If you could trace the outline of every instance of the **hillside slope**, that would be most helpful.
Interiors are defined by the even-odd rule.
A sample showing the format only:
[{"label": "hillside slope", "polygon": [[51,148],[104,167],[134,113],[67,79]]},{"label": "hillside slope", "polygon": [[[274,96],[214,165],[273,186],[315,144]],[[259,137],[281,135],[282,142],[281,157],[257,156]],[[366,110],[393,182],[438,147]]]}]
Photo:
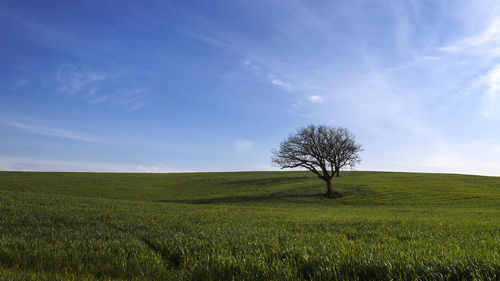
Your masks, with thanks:
[{"label": "hillside slope", "polygon": [[337,200],[325,200],[317,195],[325,192],[324,182],[308,172],[260,172],[153,174],[103,173],[60,173],[26,172],[0,172],[0,191],[30,192],[100,198],[133,200],[157,202],[202,203],[215,203],[280,202],[297,201],[318,204],[335,205],[339,204],[368,205],[378,204],[413,205],[425,204],[442,205],[452,204],[486,206],[496,206],[500,197],[500,178],[467,175],[411,173],[371,172],[345,172],[341,178],[334,178],[334,188],[344,194],[344,198]]},{"label": "hillside slope", "polygon": [[0,280],[229,280],[460,280],[499,280],[500,273],[500,178],[459,175],[366,172],[347,172],[333,184],[345,197],[333,200],[321,196],[325,189],[322,181],[305,172],[267,172],[166,174],[42,173],[0,172]]}]

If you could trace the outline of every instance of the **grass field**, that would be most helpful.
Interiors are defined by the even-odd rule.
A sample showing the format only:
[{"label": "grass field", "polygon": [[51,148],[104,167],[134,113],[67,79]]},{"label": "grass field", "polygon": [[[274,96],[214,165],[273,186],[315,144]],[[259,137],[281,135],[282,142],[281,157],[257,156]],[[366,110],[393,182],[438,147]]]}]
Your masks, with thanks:
[{"label": "grass field", "polygon": [[306,172],[255,172],[233,173],[149,174],[58,173],[0,172],[0,280],[402,280],[500,280],[500,178],[463,175],[371,172],[345,172],[341,178],[334,178],[334,188],[344,194],[344,198],[332,200],[324,198],[325,187],[322,181]]}]

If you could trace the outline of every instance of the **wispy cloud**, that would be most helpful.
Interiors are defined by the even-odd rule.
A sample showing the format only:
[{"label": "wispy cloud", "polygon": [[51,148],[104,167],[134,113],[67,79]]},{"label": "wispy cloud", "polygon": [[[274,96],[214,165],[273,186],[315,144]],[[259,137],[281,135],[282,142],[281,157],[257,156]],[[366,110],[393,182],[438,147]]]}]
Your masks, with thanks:
[{"label": "wispy cloud", "polygon": [[292,90],[292,84],[288,82],[282,80],[278,78],[274,78],[270,77],[269,79],[273,85],[274,85],[287,91],[288,91]]},{"label": "wispy cloud", "polygon": [[145,105],[147,96],[144,90],[137,88],[129,88],[124,85],[130,86],[128,79],[117,74],[109,74],[101,72],[93,71],[84,67],[74,64],[62,64],[59,68],[56,74],[56,79],[60,86],[58,90],[60,92],[69,94],[87,101],[93,104],[106,104],[120,107],[128,111],[133,111]]},{"label": "wispy cloud", "polygon": [[[415,1],[388,4],[389,8],[383,12],[392,24],[386,25],[373,17],[375,12],[356,2],[326,5],[321,9],[300,1],[290,1],[279,8],[280,20],[267,19],[266,26],[270,35],[261,42],[252,37],[230,32],[218,32],[216,24],[198,33],[209,34],[210,40],[202,36],[197,39],[230,52],[239,56],[250,71],[278,88],[294,94],[295,99],[289,98],[289,110],[298,115],[311,114],[311,103],[319,103],[314,108],[314,116],[329,122],[351,122],[355,118],[360,125],[376,129],[381,135],[390,133],[420,135],[428,133],[435,125],[429,116],[443,107],[450,106],[457,97],[458,88],[470,82],[465,80],[481,73],[474,68],[461,65],[461,60],[467,59],[465,65],[475,62],[470,58],[460,58],[438,49],[450,42],[445,40],[452,38],[462,42],[472,42],[474,39],[462,40],[463,35],[443,38],[442,33],[452,31],[441,29],[442,19],[428,18],[422,14],[423,3]],[[496,40],[500,17],[492,16],[485,35],[477,36],[476,42],[492,42]],[[338,17],[348,17],[354,14],[355,18],[347,22],[342,30],[350,30],[349,37],[341,32],[332,32],[330,36],[323,33],[336,26]],[[343,44],[341,49],[338,41],[346,38],[357,43],[353,45]],[[444,4],[435,6],[442,13],[449,13]],[[343,65],[345,55],[349,55],[349,65]],[[461,72],[450,75],[450,70],[458,68]],[[367,26],[370,19],[378,28]],[[357,16],[373,18],[360,21]],[[367,120],[374,126],[366,126]],[[384,48],[378,47],[378,43],[383,44]],[[287,51],[283,53],[283,44]],[[384,36],[382,41],[379,36]]]},{"label": "wispy cloud", "polygon": [[62,64],[57,71],[56,76],[57,81],[62,85],[58,90],[61,92],[64,92],[72,94],[77,94],[95,85],[100,81],[102,81],[107,78],[102,74],[83,69],[73,64]]},{"label": "wispy cloud", "polygon": [[[466,35],[444,47],[438,48],[453,59],[459,58],[462,62],[462,68],[467,69],[470,74],[464,79],[468,85],[460,90],[460,97],[467,96],[475,96],[480,105],[479,112],[484,119],[500,120],[500,64],[497,63],[500,56],[500,4],[496,2],[483,7],[487,12],[483,12],[482,19],[477,23],[471,24],[471,31]],[[470,17],[477,16],[473,13],[467,13],[460,18],[465,23],[471,21]],[[479,97],[477,93],[482,94]]]},{"label": "wispy cloud", "polygon": [[62,171],[69,172],[73,171],[78,172],[138,172],[157,173],[180,172],[185,172],[181,170],[171,168],[163,164],[151,165],[99,162],[72,161],[36,158],[8,157],[0,157],[0,170],[7,171]]},{"label": "wispy cloud", "polygon": [[480,78],[480,83],[486,88],[484,93],[482,102],[483,108],[482,114],[486,118],[491,119],[500,120],[500,65],[498,65],[488,73],[481,80]]},{"label": "wispy cloud", "polygon": [[281,89],[289,92],[297,89],[297,85],[295,85],[287,80],[265,70],[250,59],[246,59],[244,63],[244,67],[245,66],[258,76],[263,77],[265,77],[266,81]]},{"label": "wispy cloud", "polygon": [[232,48],[230,44],[226,42],[221,39],[209,35],[191,31],[186,31],[182,33],[188,37],[201,41],[205,43],[213,46],[219,48],[231,49]]},{"label": "wispy cloud", "polygon": [[456,140],[447,139],[440,137],[430,136],[430,140],[422,141],[418,144],[410,143],[392,147],[381,147],[377,148],[378,152],[382,152],[384,157],[368,155],[367,154],[377,155],[377,151],[371,151],[367,149],[364,154],[364,160],[359,168],[363,170],[409,171],[416,172],[432,172],[451,173],[470,174],[494,176],[500,176],[500,168],[498,164],[498,159],[500,159],[500,146],[497,140],[493,139],[482,139]]},{"label": "wispy cloud", "polygon": [[448,172],[489,175],[500,176],[500,168],[498,164],[498,159],[500,159],[500,146],[496,140],[478,139],[462,142],[452,142],[442,139],[438,139],[429,154],[415,158],[417,162],[420,161],[421,166],[432,170],[433,169]]},{"label": "wispy cloud", "polygon": [[254,71],[256,73],[254,74],[260,75],[261,73],[260,68],[251,61],[250,59],[246,59],[244,63],[244,65],[248,67]]},{"label": "wispy cloud", "polygon": [[309,100],[314,103],[322,103],[323,101],[323,97],[316,95],[311,95],[313,96],[309,96]]},{"label": "wispy cloud", "polygon": [[0,118],[0,124],[19,129],[31,132],[32,133],[49,136],[74,140],[88,142],[99,142],[103,141],[102,138],[79,132],[76,131],[63,129],[50,126],[43,125],[14,120],[8,120],[4,118]]},{"label": "wispy cloud", "polygon": [[446,52],[456,53],[461,52],[474,52],[483,56],[491,56],[495,57],[500,55],[500,51],[499,47],[500,41],[500,3],[493,7],[489,7],[490,10],[488,15],[479,26],[474,26],[474,32],[468,36],[450,44],[439,49]]},{"label": "wispy cloud", "polygon": [[235,146],[236,151],[241,153],[244,152],[248,152],[252,150],[254,146],[254,143],[250,141],[246,140],[238,140]]}]

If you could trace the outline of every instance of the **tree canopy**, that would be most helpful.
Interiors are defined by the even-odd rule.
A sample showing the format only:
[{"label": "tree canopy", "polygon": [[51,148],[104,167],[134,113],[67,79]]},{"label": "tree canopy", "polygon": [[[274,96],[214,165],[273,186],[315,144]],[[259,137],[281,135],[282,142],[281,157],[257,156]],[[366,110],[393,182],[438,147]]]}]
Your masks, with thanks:
[{"label": "tree canopy", "polygon": [[356,142],[354,135],[350,133],[348,129],[339,127],[334,127],[323,125],[311,125],[297,129],[296,133],[291,134],[284,140],[280,144],[279,150],[273,150],[272,162],[282,168],[295,168],[300,167],[305,168],[312,172],[327,182],[327,191],[326,196],[330,198],[336,198],[341,196],[341,194],[333,191],[331,184],[331,179],[335,176],[340,176],[340,170],[346,167],[352,168],[361,162],[359,154],[363,149],[361,145]]}]

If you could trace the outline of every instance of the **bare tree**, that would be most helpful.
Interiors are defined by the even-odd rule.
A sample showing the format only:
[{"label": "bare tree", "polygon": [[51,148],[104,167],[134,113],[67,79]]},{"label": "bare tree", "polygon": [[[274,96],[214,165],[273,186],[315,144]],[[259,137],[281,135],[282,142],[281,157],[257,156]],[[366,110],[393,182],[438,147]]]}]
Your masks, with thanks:
[{"label": "bare tree", "polygon": [[273,150],[272,163],[276,164],[281,168],[292,168],[303,167],[314,173],[320,178],[326,181],[327,187],[327,191],[326,196],[330,198],[337,198],[343,196],[339,193],[333,191],[331,181],[334,175],[339,176],[341,168],[348,167],[352,168],[360,162],[359,152],[363,150],[361,145],[355,142],[355,138],[346,128],[334,127],[323,125],[316,126],[312,125],[297,129],[296,133],[290,135],[284,140],[280,144],[279,150]]}]

